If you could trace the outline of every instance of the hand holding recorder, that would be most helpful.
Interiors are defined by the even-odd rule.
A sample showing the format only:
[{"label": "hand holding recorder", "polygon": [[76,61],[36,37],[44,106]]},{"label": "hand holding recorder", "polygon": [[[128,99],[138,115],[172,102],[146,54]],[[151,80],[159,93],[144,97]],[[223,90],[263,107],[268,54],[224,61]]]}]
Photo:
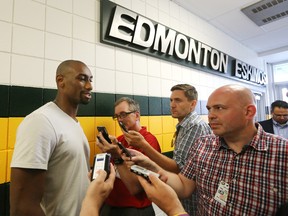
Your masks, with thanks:
[{"label": "hand holding recorder", "polygon": [[110,163],[111,155],[107,153],[99,153],[101,154],[97,154],[94,156],[93,169],[92,167],[91,181],[92,181],[97,178],[99,169],[100,170],[105,170],[107,174],[107,179],[110,173]]},{"label": "hand holding recorder", "polygon": [[112,189],[113,189],[115,178],[115,172],[114,168],[112,164],[109,164],[110,168],[111,171],[109,177],[107,174],[104,170],[98,170],[97,172],[97,176],[94,181],[91,182],[88,188],[84,199],[82,203],[82,207],[81,209],[80,216],[85,216],[98,215],[101,208],[104,202],[109,195]]},{"label": "hand holding recorder", "polygon": [[138,165],[133,165],[130,167],[130,171],[138,175],[144,177],[147,181],[151,181],[149,179],[149,175],[153,175],[159,178],[160,176],[159,174],[149,170],[145,168]]}]

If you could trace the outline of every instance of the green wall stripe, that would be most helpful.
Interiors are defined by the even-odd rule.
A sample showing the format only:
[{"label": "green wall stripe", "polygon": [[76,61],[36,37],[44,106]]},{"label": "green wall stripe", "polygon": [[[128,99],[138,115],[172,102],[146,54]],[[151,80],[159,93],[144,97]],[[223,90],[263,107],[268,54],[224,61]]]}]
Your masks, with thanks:
[{"label": "green wall stripe", "polygon": [[0,117],[8,117],[9,115],[9,87],[7,86],[0,85]]},{"label": "green wall stripe", "polygon": [[[12,86],[0,85],[0,117],[24,117],[36,109],[49,101],[51,101],[55,98],[57,91],[56,89],[47,89],[28,87]],[[170,98],[153,97],[136,95],[120,94],[98,93],[93,92],[91,102],[87,105],[79,105],[78,116],[112,116],[114,113],[114,105],[115,101],[121,97],[126,96],[134,98],[135,100],[139,102],[142,116],[147,116],[170,115],[170,108],[169,106],[170,102]],[[206,101],[198,101],[198,104],[196,108],[197,113],[201,115],[207,114],[206,105]]]},{"label": "green wall stripe", "polygon": [[21,117],[26,115],[39,107],[43,104],[43,89],[37,88],[27,87],[11,86],[9,92],[10,90],[9,105],[9,116],[16,117]]},{"label": "green wall stripe", "polygon": [[172,114],[170,112],[170,98],[162,98],[162,114],[164,115],[168,115]]},{"label": "green wall stripe", "polygon": [[162,113],[162,109],[161,98],[157,97],[149,97],[148,99],[149,103],[148,101],[149,114],[150,116],[154,116],[161,115]]},{"label": "green wall stripe", "polygon": [[140,112],[142,116],[148,116],[149,114],[149,102],[148,97],[144,96],[134,96],[133,98],[139,103],[140,107]]},{"label": "green wall stripe", "polygon": [[[113,116],[114,112],[114,106],[113,108],[115,101],[115,96],[114,94],[102,93],[94,93],[93,95],[95,99],[96,105],[93,107],[96,107],[95,112],[95,116]],[[80,109],[84,106],[82,105],[79,109],[79,116],[81,113]],[[90,106],[90,102],[88,105]]]}]

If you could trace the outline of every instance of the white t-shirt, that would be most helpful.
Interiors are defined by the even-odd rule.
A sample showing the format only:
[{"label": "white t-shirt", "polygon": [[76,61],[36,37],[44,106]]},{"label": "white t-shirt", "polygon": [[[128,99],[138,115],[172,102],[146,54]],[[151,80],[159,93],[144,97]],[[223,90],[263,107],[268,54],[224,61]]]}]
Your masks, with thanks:
[{"label": "white t-shirt", "polygon": [[42,169],[47,171],[45,190],[41,205],[47,216],[67,216],[79,215],[81,204],[86,192],[89,182],[87,175],[89,168],[89,164],[90,150],[88,141],[79,123],[65,113],[53,102],[49,102],[25,117],[17,130],[16,141],[11,167],[34,169]]}]

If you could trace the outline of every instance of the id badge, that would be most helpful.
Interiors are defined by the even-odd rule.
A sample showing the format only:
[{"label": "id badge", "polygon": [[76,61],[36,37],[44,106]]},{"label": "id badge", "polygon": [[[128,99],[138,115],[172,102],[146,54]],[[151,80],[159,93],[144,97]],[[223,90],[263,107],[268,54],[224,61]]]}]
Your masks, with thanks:
[{"label": "id badge", "polygon": [[228,195],[229,189],[229,184],[224,181],[220,181],[217,191],[215,195],[214,199],[220,203],[221,204],[225,206],[227,202]]}]

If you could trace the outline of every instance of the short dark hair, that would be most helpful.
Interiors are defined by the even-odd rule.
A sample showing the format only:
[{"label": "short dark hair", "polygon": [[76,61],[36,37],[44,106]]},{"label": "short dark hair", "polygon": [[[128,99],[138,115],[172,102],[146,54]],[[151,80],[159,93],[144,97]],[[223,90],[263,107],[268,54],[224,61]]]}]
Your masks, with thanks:
[{"label": "short dark hair", "polygon": [[81,61],[77,60],[66,60],[62,62],[61,62],[57,68],[56,72],[56,76],[57,75],[63,74],[62,75],[72,70],[71,69],[71,67],[73,71],[74,70],[73,66],[78,65],[76,64],[83,65],[86,67],[87,67],[86,64]]},{"label": "short dark hair", "polygon": [[126,102],[128,103],[129,109],[131,111],[135,111],[140,113],[140,107],[139,103],[131,98],[127,97],[121,97],[121,98],[117,100],[114,104],[114,108],[121,103],[125,101]]},{"label": "short dark hair", "polygon": [[271,113],[274,111],[275,107],[283,108],[288,109],[288,103],[284,101],[280,100],[278,100],[274,101],[271,105]]},{"label": "short dark hair", "polygon": [[198,92],[197,92],[195,87],[189,84],[178,84],[174,86],[171,89],[171,91],[178,90],[182,90],[189,101],[196,100],[198,100]]}]

